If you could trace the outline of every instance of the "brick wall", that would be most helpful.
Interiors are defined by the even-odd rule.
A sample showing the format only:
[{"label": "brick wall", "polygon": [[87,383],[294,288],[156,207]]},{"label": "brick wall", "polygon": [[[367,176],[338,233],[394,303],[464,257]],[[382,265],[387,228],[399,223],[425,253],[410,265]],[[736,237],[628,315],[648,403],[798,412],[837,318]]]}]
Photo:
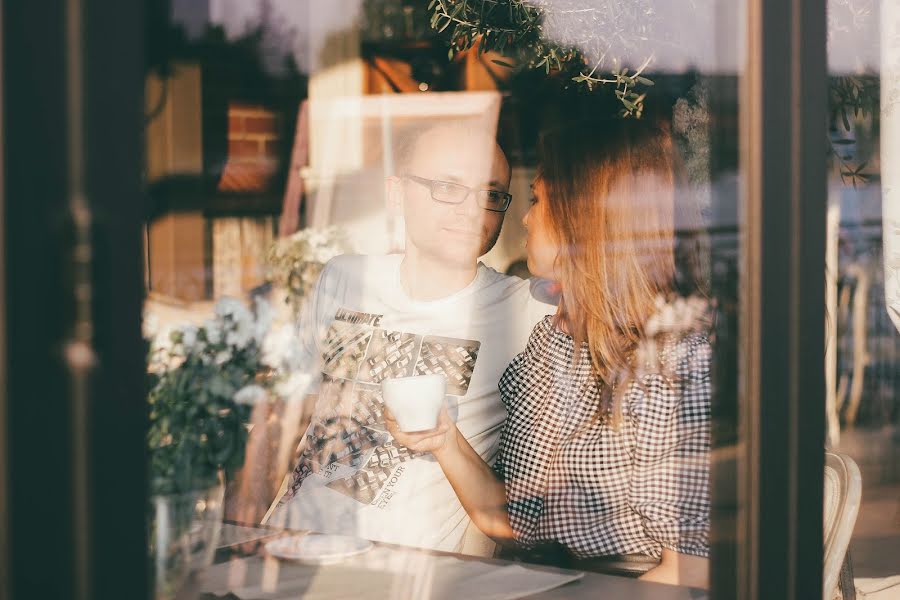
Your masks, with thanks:
[{"label": "brick wall", "polygon": [[256,163],[268,166],[277,160],[279,148],[279,124],[277,115],[264,107],[237,103],[231,103],[228,110],[228,151],[229,161],[247,162]]},{"label": "brick wall", "polygon": [[[265,107],[232,102],[228,109],[228,159],[218,186],[221,192],[244,194],[260,193],[268,190],[277,171],[280,146],[280,129],[279,116]],[[265,253],[273,239],[274,221],[272,217],[223,217],[212,219],[213,255],[213,298],[225,295],[240,296],[265,281]]]}]

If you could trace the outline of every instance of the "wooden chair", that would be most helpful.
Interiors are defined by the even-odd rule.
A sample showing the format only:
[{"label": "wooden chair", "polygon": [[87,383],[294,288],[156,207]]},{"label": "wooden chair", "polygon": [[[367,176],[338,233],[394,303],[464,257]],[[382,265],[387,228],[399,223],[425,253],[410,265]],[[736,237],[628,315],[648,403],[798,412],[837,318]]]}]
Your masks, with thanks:
[{"label": "wooden chair", "polygon": [[833,600],[838,597],[844,600],[851,600],[855,598],[855,592],[848,550],[850,540],[860,505],[862,484],[860,471],[855,462],[848,456],[826,451],[824,486],[824,529],[823,600]]}]

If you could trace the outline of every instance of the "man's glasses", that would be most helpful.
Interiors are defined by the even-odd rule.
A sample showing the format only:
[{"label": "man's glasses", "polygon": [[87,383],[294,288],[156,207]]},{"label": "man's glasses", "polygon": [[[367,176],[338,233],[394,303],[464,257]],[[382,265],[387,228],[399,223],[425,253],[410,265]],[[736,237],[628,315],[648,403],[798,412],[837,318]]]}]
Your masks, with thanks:
[{"label": "man's glasses", "polygon": [[436,201],[449,204],[462,204],[470,194],[474,194],[478,206],[483,209],[495,212],[505,212],[511,203],[512,195],[508,193],[495,190],[478,190],[460,184],[428,179],[410,175],[404,177],[430,189],[432,198]]}]

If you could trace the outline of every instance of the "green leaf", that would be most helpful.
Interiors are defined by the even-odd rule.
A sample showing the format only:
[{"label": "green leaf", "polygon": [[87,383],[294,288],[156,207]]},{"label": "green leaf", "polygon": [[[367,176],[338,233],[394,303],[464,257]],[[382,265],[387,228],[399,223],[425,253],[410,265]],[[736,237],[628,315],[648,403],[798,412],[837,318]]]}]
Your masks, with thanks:
[{"label": "green leaf", "polygon": [[642,76],[636,76],[635,79],[636,82],[646,86],[652,86],[656,84],[653,81]]},{"label": "green leaf", "polygon": [[501,66],[508,68],[514,68],[514,65],[508,62],[498,59],[492,59],[492,62]]}]

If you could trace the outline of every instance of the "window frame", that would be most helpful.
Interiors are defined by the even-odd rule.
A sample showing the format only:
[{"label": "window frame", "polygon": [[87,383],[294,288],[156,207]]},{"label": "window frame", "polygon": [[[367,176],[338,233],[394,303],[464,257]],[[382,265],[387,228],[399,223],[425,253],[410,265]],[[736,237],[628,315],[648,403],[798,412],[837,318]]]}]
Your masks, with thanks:
[{"label": "window frame", "polygon": [[[145,7],[116,0],[48,0],[38,3],[9,2],[2,4],[3,120],[3,155],[4,333],[4,436],[7,452],[0,452],[0,472],[10,493],[0,518],[8,546],[0,558],[10,578],[0,593],[31,595],[38,589],[81,591],[73,597],[118,597],[123,589],[147,589],[145,509],[147,503],[143,350],[140,333],[143,287],[140,223],[143,217],[141,165]],[[739,7],[738,23],[746,22],[747,51],[740,95],[740,161],[742,212],[739,405],[741,430],[736,474],[739,508],[733,520],[714,517],[713,535],[736,534],[726,545],[733,551],[713,555],[713,568],[736,575],[713,578],[712,597],[752,599],[822,597],[822,496],[824,457],[824,297],[826,180],[825,140],[826,88],[825,3],[808,0],[748,0]],[[72,255],[57,217],[65,212],[74,183],[64,177],[81,151],[89,206],[93,209],[91,252],[92,351],[97,361],[86,384],[87,403],[71,390],[71,371],[60,356],[46,363],[48,348],[56,352],[75,321],[67,301],[75,291],[63,265]],[[58,514],[46,519],[46,501],[28,502],[55,456],[65,472],[54,491]],[[47,243],[33,254],[21,231]],[[75,111],[65,99],[77,91],[85,104]],[[62,315],[49,324],[29,329],[44,314]],[[90,448],[73,454],[72,440],[87,439]],[[34,284],[34,269],[56,281]],[[46,539],[69,541],[46,553]],[[65,30],[75,13],[82,26]],[[84,138],[72,125],[84,118]],[[48,428],[48,413],[59,421]]]}]

